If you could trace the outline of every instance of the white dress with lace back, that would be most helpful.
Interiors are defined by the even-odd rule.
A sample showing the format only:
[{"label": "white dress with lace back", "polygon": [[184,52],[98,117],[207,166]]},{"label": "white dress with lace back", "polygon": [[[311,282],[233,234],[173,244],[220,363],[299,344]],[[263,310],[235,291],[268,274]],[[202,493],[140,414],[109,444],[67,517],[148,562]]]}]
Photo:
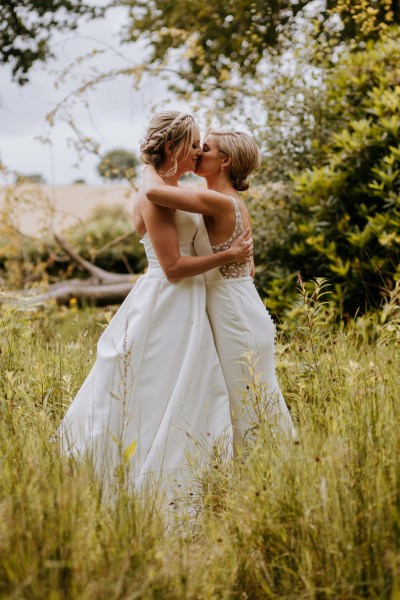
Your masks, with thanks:
[{"label": "white dress with lace back", "polygon": [[[208,271],[205,275],[207,287],[207,310],[230,398],[234,445],[242,442],[245,435],[256,428],[262,416],[266,417],[276,433],[294,436],[295,432],[291,417],[282,394],[276,377],[274,357],[274,344],[275,330],[273,322],[256,289],[250,274],[250,262],[234,263]],[[235,211],[235,228],[230,238],[224,243],[212,246],[209,240],[207,229],[203,219],[201,219],[194,243],[197,254],[202,256],[222,251],[230,247],[235,238],[244,230],[240,209],[237,200],[232,197],[233,206]]]},{"label": "white dress with lace back", "polygon": [[[231,437],[231,424],[228,394],[206,312],[206,290],[204,276],[200,275],[172,283],[167,280],[160,266],[149,237],[146,233],[142,239],[148,259],[148,270],[137,282],[98,341],[96,362],[68,410],[58,431],[64,451],[81,456],[88,452],[93,456],[98,474],[110,481],[117,475],[119,465],[129,466],[129,481],[140,487],[144,482],[154,478],[172,486],[187,478],[187,453],[204,456],[218,437],[225,436],[228,444]],[[176,210],[176,222],[182,255],[194,255],[193,241],[199,222],[200,216]]]}]

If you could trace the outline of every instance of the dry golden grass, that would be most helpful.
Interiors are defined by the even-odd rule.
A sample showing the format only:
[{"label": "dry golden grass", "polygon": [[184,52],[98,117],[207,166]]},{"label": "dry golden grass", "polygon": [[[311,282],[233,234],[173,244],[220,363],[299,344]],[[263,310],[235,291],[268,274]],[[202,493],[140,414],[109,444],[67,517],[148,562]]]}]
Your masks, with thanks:
[{"label": "dry golden grass", "polygon": [[188,501],[197,512],[188,519],[167,520],[155,497],[138,499],[121,489],[112,502],[103,501],[101,486],[95,479],[89,464],[72,464],[60,454],[50,439],[94,359],[95,342],[107,317],[103,310],[40,308],[29,313],[3,307],[0,322],[0,598],[105,600],[162,599],[352,599],[370,598],[396,600],[400,597],[400,397],[400,330],[398,292],[381,312],[366,316],[351,324],[335,323],[328,305],[322,305],[323,282],[318,281],[309,293],[303,287],[301,303],[294,312],[291,330],[278,336],[277,362],[281,385],[296,422],[299,442],[289,444],[272,435],[268,423],[261,420],[255,434],[234,463],[227,463],[217,455],[210,457],[209,468],[192,476],[196,495]]}]

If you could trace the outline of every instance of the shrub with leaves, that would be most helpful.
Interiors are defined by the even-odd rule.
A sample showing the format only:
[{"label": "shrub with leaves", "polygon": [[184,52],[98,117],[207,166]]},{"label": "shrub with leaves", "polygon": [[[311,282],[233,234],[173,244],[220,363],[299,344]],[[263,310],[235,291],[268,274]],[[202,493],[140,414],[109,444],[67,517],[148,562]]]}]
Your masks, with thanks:
[{"label": "shrub with leaves", "polygon": [[83,257],[93,262],[98,266],[110,271],[123,272],[130,271],[135,273],[140,272],[147,266],[144,249],[137,234],[133,231],[132,224],[126,209],[122,204],[112,207],[100,206],[95,209],[87,220],[70,230],[68,234],[68,240]]},{"label": "shrub with leaves", "polygon": [[305,278],[324,277],[334,284],[334,297],[344,312],[352,314],[378,306],[385,290],[392,288],[400,273],[399,258],[400,222],[400,45],[396,29],[377,42],[369,42],[363,52],[345,53],[329,75],[321,102],[334,118],[333,130],[321,151],[325,157],[325,163],[306,170],[293,178],[294,188],[288,200],[278,234],[272,233],[275,240],[270,246],[266,264],[270,273],[281,272],[280,280],[269,286],[273,278],[270,274],[264,282],[269,288],[269,306],[283,306],[281,288],[284,278],[290,277],[293,291],[295,284],[294,273],[299,269]]},{"label": "shrub with leaves", "polygon": [[333,134],[327,145],[327,165],[303,173],[295,179],[295,196],[304,211],[305,221],[298,223],[297,242],[290,251],[293,256],[302,258],[304,275],[324,275],[336,283],[336,295],[346,311],[353,313],[359,309],[364,310],[380,303],[382,294],[400,274],[398,246],[400,239],[400,42],[389,36],[375,45],[369,43],[367,51],[345,56],[330,77],[327,96],[328,106],[344,124],[342,130]]},{"label": "shrub with leaves", "polygon": [[293,301],[297,272],[289,270],[285,259],[289,254],[288,239],[295,233],[295,225],[291,216],[293,210],[290,185],[282,182],[273,182],[261,186],[253,187],[243,196],[252,218],[253,229],[252,234],[254,243],[255,283],[260,293],[265,298],[266,306],[276,314],[292,305]]}]

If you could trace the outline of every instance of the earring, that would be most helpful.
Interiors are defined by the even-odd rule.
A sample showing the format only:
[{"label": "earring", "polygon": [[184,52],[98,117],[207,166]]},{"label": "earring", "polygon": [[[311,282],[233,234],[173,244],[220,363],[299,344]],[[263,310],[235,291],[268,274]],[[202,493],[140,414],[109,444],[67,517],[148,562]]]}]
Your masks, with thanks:
[{"label": "earring", "polygon": [[221,171],[225,170],[224,169],[224,167],[222,164],[221,166]]},{"label": "earring", "polygon": [[174,162],[174,155],[171,155],[171,162]]}]

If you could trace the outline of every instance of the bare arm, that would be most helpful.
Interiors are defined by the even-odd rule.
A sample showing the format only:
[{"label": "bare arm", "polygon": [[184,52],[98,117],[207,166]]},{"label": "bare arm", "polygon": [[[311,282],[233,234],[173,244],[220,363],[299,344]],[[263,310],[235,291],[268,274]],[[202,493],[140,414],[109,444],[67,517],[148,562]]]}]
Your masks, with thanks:
[{"label": "bare arm", "polygon": [[255,268],[254,257],[251,258],[251,264],[250,275],[253,279],[255,275]]},{"label": "bare arm", "polygon": [[223,214],[226,214],[226,210],[232,210],[232,201],[230,197],[224,194],[210,190],[199,188],[198,189],[192,188],[181,187],[167,185],[159,175],[154,167],[146,165],[144,172],[144,192],[149,200],[159,205],[176,209],[217,217]]},{"label": "bare arm", "polygon": [[174,281],[200,274],[228,263],[248,261],[251,257],[252,249],[252,240],[246,240],[250,230],[245,230],[228,250],[207,256],[181,256],[179,246],[179,240],[174,218],[174,214],[172,210],[145,201],[142,207],[141,213],[158,259],[167,279]]}]

